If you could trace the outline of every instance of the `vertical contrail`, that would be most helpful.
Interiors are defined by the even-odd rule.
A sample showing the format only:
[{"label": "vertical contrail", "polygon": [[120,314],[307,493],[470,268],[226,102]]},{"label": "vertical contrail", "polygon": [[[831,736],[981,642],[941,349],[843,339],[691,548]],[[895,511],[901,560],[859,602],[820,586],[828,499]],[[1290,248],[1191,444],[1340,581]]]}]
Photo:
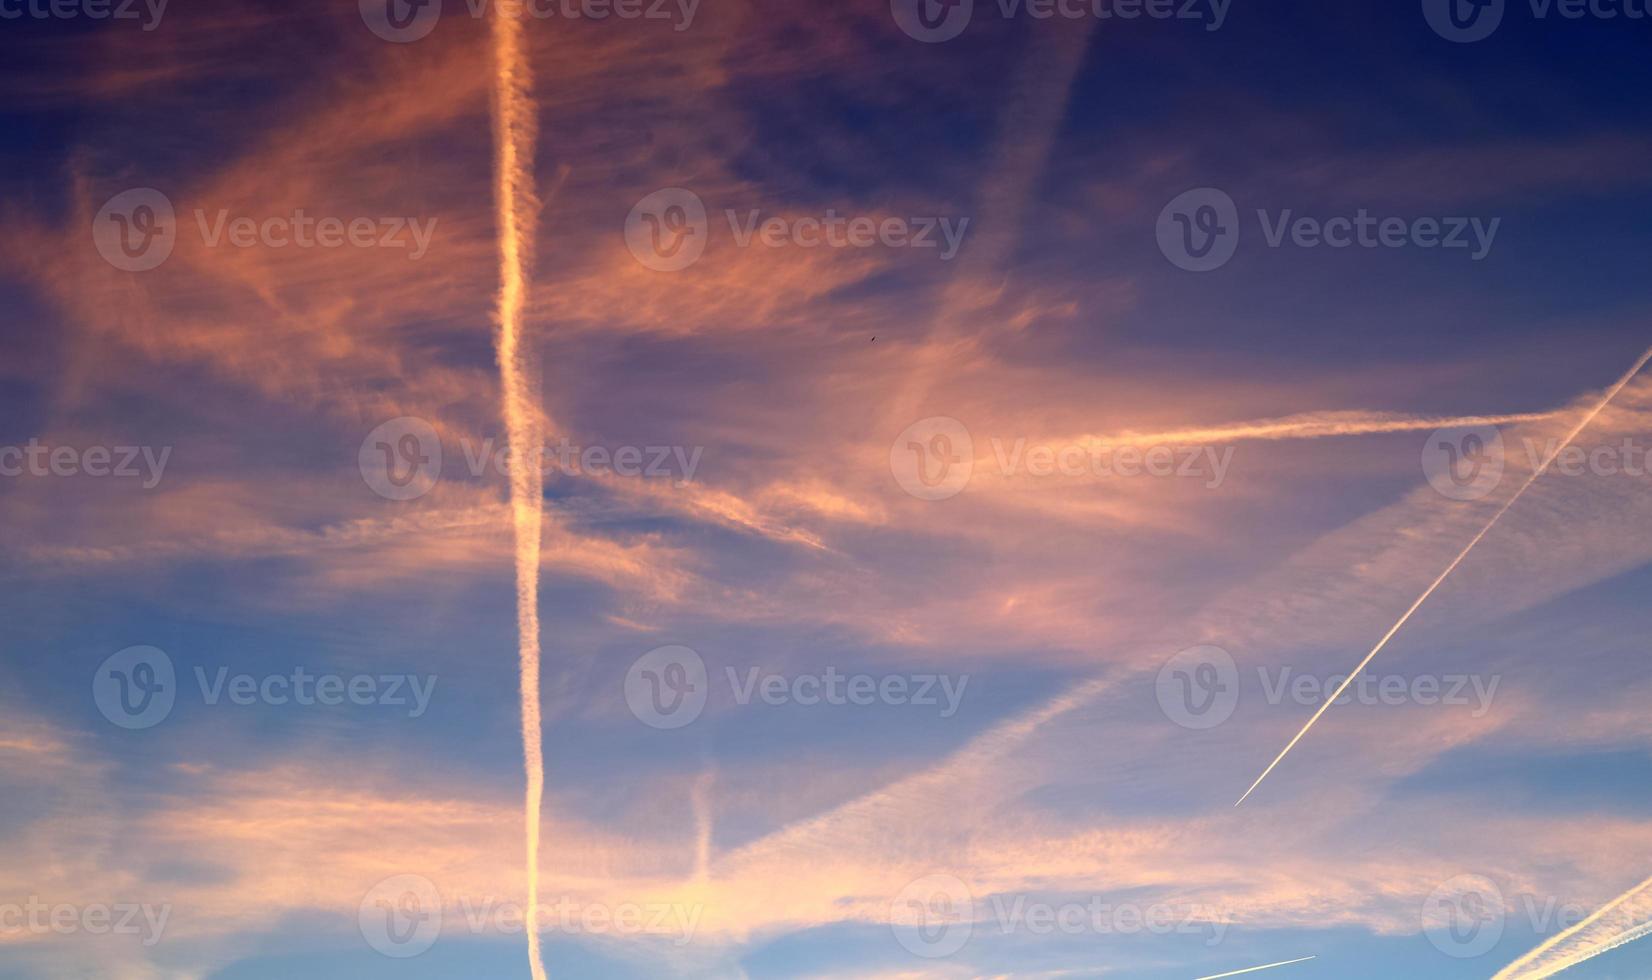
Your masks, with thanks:
[{"label": "vertical contrail", "polygon": [[1652,349],[1648,349],[1627,373],[1610,388],[1602,399],[1571,431],[1519,488],[1377,643],[1356,668],[1351,671],[1332,696],[1326,699],[1299,732],[1289,742],[1233,806],[1240,806],[1327,710],[1347,689],[1400,629],[1466,558],[1469,554],[1521,497],[1547,470],[1557,456],[1567,448],[1652,358]]},{"label": "vertical contrail", "polygon": [[509,478],[515,545],[520,667],[520,698],[526,784],[525,813],[528,953],[533,980],[545,980],[539,933],[539,862],[540,822],[544,783],[541,735],[539,626],[537,604],[543,510],[540,419],[527,368],[530,360],[522,344],[522,319],[532,255],[534,219],[538,211],[533,185],[533,157],[537,130],[532,93],[532,79],[520,18],[496,3],[491,25],[495,77],[492,98],[495,151],[495,199],[500,265],[497,336],[504,420],[510,449]]},{"label": "vertical contrail", "polygon": [[694,876],[696,881],[703,882],[709,880],[709,871],[713,825],[711,793],[716,777],[715,769],[707,769],[694,782],[691,792],[691,801],[696,827],[696,855]]}]

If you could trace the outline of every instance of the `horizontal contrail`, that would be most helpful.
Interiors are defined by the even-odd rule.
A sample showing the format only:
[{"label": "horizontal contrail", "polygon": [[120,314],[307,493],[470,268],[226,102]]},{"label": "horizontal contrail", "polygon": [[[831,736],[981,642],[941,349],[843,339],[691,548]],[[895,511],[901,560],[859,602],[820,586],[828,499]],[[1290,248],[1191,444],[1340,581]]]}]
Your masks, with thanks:
[{"label": "horizontal contrail", "polygon": [[1540,980],[1622,945],[1652,933],[1652,877],[1605,905],[1574,926],[1552,937],[1495,974],[1492,980]]},{"label": "horizontal contrail", "polygon": [[1315,956],[1310,955],[1305,957],[1273,963],[1197,978],[1197,980],[1219,980],[1219,978],[1231,977],[1287,965],[1304,962],[1315,959]]},{"label": "horizontal contrail", "polygon": [[1512,425],[1548,419],[1552,413],[1530,413],[1487,416],[1432,417],[1383,412],[1339,410],[1153,432],[1125,431],[1109,435],[1088,434],[1072,440],[1078,444],[1123,445],[1146,445],[1212,443],[1314,439],[1494,425]]},{"label": "horizontal contrail", "polygon": [[1556,446],[1513,495],[1503,505],[1377,643],[1354,670],[1350,672],[1333,695],[1325,700],[1302,728],[1263,771],[1233,806],[1240,806],[1306,734],[1332,704],[1341,696],[1392,638],[1465,559],[1468,555],[1520,498],[1547,470],[1557,456],[1567,448],[1652,358],[1652,348],[1649,348],[1625,375],[1610,388],[1602,399],[1571,431],[1563,442]]}]

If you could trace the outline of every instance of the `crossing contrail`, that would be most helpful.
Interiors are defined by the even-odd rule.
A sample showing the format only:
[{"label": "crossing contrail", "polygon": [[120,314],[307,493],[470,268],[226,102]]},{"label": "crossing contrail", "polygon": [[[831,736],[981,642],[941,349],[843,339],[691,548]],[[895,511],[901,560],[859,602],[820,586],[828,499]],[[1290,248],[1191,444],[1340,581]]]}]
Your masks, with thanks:
[{"label": "crossing contrail", "polygon": [[1567,448],[1652,358],[1652,348],[1649,348],[1626,374],[1609,389],[1603,398],[1572,430],[1564,441],[1557,445],[1521,486],[1503,505],[1377,643],[1354,670],[1350,672],[1333,695],[1325,700],[1303,727],[1263,771],[1233,806],[1240,806],[1306,734],[1325,712],[1348,688],[1392,638],[1465,559],[1468,555],[1520,498],[1546,471],[1556,457]]},{"label": "crossing contrail", "polygon": [[504,419],[510,448],[509,479],[515,542],[521,714],[526,782],[525,818],[526,832],[527,939],[532,980],[545,980],[539,937],[539,845],[544,781],[541,733],[539,624],[537,607],[543,506],[543,475],[539,467],[540,419],[527,369],[530,359],[522,344],[522,317],[530,271],[536,204],[533,179],[533,160],[537,128],[530,67],[520,17],[496,3],[491,25],[494,66],[492,117],[495,145],[495,198],[500,274],[497,314],[497,338]]}]

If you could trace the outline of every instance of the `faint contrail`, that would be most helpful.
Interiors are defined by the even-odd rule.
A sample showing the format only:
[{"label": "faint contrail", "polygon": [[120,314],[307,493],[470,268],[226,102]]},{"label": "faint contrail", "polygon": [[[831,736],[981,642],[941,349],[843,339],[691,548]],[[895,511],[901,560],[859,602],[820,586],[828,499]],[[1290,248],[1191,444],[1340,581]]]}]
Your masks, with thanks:
[{"label": "faint contrail", "polygon": [[1333,695],[1325,700],[1303,727],[1274,759],[1233,806],[1242,804],[1325,712],[1345,691],[1409,619],[1465,559],[1470,552],[1543,474],[1559,454],[1566,449],[1646,364],[1652,355],[1650,347],[1626,374],[1611,387],[1600,401],[1572,430],[1493,516],[1377,643],[1354,670],[1350,672]]},{"label": "faint contrail", "polygon": [[544,777],[541,737],[539,626],[537,604],[543,510],[540,421],[527,368],[530,360],[522,344],[522,315],[530,273],[534,220],[538,211],[533,186],[533,157],[537,130],[530,68],[520,19],[496,3],[491,26],[495,76],[492,97],[492,116],[495,144],[495,198],[500,265],[497,337],[504,417],[510,449],[509,480],[515,540],[521,713],[526,781],[526,828],[527,936],[532,978],[545,980],[539,937],[539,846]]},{"label": "faint contrail", "polygon": [[1197,980],[1218,980],[1222,978],[1235,976],[1302,962],[1315,959],[1315,956],[1311,956],[1273,963],[1197,978]]},{"label": "faint contrail", "polygon": [[1402,415],[1394,413],[1338,410],[1155,432],[1126,431],[1107,436],[1088,434],[1069,440],[1078,444],[1123,445],[1146,445],[1170,443],[1216,443],[1313,439],[1491,425],[1510,425],[1547,419],[1553,413],[1530,413],[1493,416],[1433,417]]},{"label": "faint contrail", "polygon": [[1492,980],[1540,980],[1622,945],[1652,933],[1652,877],[1607,904],[1574,926],[1552,937],[1495,974]]},{"label": "faint contrail", "polygon": [[711,793],[716,777],[715,769],[707,769],[693,783],[691,791],[691,801],[696,827],[696,839],[695,880],[703,882],[710,879],[710,859],[713,824]]}]

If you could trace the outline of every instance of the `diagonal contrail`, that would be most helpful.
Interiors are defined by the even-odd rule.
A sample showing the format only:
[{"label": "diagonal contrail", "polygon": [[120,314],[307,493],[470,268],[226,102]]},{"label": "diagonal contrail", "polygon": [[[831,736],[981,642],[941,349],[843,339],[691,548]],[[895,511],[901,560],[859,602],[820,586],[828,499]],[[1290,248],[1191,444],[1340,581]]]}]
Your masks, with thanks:
[{"label": "diagonal contrail", "polygon": [[494,66],[492,117],[495,145],[495,201],[501,279],[497,304],[497,338],[504,417],[510,449],[509,480],[515,542],[521,714],[526,782],[525,816],[526,832],[527,937],[532,980],[545,980],[539,937],[539,848],[544,779],[541,734],[539,626],[537,604],[543,510],[543,476],[539,466],[541,449],[540,420],[527,369],[530,360],[522,344],[522,318],[530,272],[536,205],[533,180],[533,159],[537,129],[530,67],[519,16],[497,3],[491,25]]},{"label": "diagonal contrail", "polygon": [[1602,907],[1572,927],[1552,937],[1495,974],[1492,980],[1540,980],[1622,945],[1652,933],[1652,879],[1647,879]]},{"label": "diagonal contrail", "polygon": [[1564,451],[1652,358],[1652,348],[1649,348],[1625,375],[1610,388],[1600,402],[1574,427],[1565,440],[1550,453],[1521,486],[1504,504],[1377,643],[1354,670],[1350,672],[1333,695],[1325,700],[1302,728],[1263,771],[1233,806],[1240,806],[1306,734],[1325,712],[1347,689],[1400,629],[1465,559],[1468,555],[1520,498],[1546,471],[1556,457]]},{"label": "diagonal contrail", "polygon": [[1304,957],[1246,968],[1238,970],[1201,977],[1197,980],[1218,980],[1222,978],[1236,976],[1312,960],[1317,957],[1311,955]]}]

